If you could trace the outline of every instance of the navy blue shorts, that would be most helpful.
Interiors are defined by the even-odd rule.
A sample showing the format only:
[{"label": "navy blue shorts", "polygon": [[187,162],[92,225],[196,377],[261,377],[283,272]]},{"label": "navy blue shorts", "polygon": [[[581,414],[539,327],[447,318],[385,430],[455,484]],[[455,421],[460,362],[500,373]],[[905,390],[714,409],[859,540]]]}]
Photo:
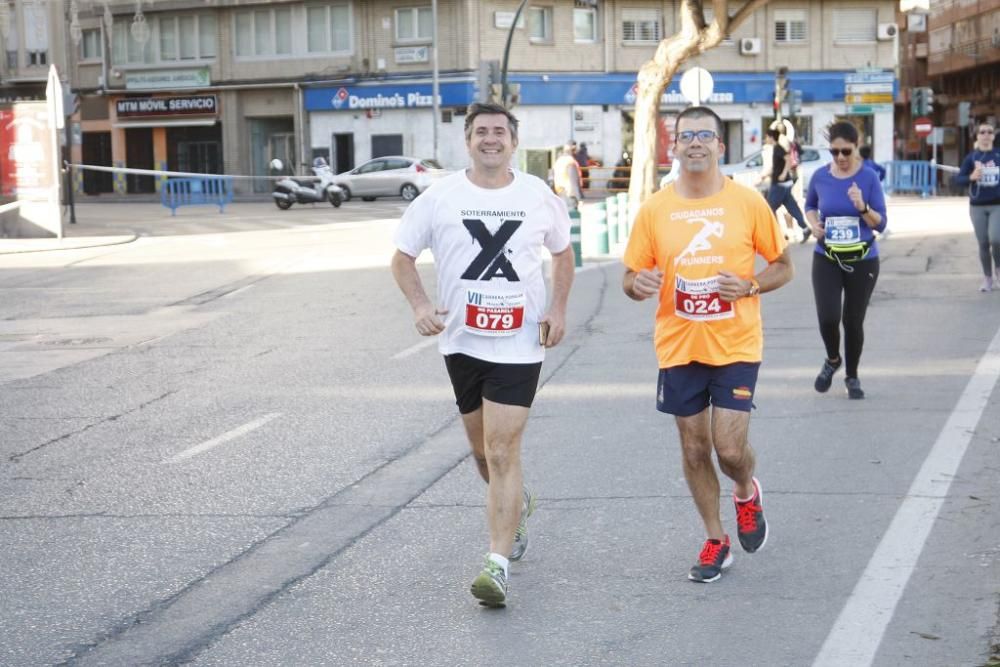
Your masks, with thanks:
[{"label": "navy blue shorts", "polygon": [[721,366],[711,366],[696,361],[686,365],[660,369],[657,390],[657,410],[680,417],[692,416],[701,412],[710,405],[729,409],[749,412],[754,407],[752,401],[757,380],[760,363],[739,362]]}]

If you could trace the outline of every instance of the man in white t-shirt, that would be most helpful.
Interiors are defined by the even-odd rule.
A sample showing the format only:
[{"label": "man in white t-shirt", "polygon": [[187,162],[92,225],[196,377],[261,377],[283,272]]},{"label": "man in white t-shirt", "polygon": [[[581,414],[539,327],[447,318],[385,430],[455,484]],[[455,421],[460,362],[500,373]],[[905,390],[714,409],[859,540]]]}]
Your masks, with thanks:
[{"label": "man in white t-shirt", "polygon": [[[535,497],[523,484],[520,456],[521,439],[533,401],[546,348],[556,346],[564,337],[566,305],[574,274],[574,256],[570,240],[570,222],[565,205],[541,179],[512,169],[509,162],[517,145],[518,120],[500,104],[472,104],[465,118],[465,139],[472,166],[437,182],[409,206],[394,237],[393,276],[412,307],[417,331],[423,336],[437,336],[479,473],[487,484],[487,513],[491,547],[483,570],[472,583],[471,593],[486,606],[506,606],[509,560],[520,560],[527,545],[526,521],[535,507]],[[437,272],[437,306],[426,294],[414,262],[424,249],[432,250]],[[552,254],[552,297],[547,309],[542,247]]]}]

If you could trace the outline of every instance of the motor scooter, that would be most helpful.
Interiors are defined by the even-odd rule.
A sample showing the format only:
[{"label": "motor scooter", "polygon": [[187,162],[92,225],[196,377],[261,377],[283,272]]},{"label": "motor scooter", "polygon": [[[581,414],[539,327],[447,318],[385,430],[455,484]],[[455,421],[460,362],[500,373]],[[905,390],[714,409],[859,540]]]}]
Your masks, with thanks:
[{"label": "motor scooter", "polygon": [[[345,198],[343,189],[332,182],[334,174],[324,158],[318,156],[313,163],[312,170],[316,177],[315,179],[298,179],[291,177],[282,178],[276,182],[272,195],[277,207],[282,210],[287,210],[294,204],[314,203],[327,201],[335,207],[339,207]],[[269,166],[276,171],[280,171],[284,167],[280,159],[273,159]]]}]

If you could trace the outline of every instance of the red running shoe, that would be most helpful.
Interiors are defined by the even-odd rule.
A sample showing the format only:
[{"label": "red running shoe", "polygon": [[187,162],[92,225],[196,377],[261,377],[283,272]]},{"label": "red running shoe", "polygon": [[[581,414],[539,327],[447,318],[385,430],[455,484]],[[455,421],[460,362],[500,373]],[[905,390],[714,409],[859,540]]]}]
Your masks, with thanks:
[{"label": "red running shoe", "polygon": [[768,527],[764,515],[762,505],[762,489],[757,478],[751,478],[755,489],[754,495],[750,500],[741,502],[734,497],[738,529],[738,538],[745,552],[754,553],[765,545],[768,534]]},{"label": "red running shoe", "polygon": [[708,583],[716,581],[721,577],[722,571],[730,566],[733,560],[730,550],[730,540],[727,534],[723,540],[707,539],[700,553],[698,564],[691,568],[689,575],[690,580],[702,583]]}]

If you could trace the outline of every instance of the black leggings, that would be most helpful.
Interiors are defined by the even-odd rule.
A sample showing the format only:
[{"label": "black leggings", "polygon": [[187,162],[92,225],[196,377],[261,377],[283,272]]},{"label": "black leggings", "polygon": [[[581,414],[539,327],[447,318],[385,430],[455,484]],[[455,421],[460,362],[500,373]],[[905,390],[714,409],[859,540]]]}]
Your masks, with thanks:
[{"label": "black leggings", "polygon": [[879,274],[880,263],[877,257],[848,264],[854,272],[846,272],[835,262],[820,254],[813,253],[812,281],[820,332],[825,346],[828,360],[838,358],[840,354],[840,322],[843,321],[846,370],[846,377],[856,377],[864,341],[863,325],[867,308]]}]

